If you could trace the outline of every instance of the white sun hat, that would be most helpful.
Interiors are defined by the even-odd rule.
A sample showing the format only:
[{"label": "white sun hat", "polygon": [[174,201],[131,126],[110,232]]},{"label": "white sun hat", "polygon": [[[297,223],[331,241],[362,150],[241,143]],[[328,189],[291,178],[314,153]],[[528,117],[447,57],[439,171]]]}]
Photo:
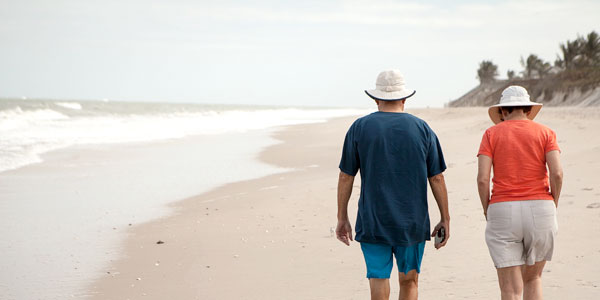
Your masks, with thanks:
[{"label": "white sun hat", "polygon": [[492,121],[497,124],[503,121],[501,113],[499,107],[522,106],[531,106],[531,112],[526,116],[531,120],[533,120],[541,109],[543,104],[530,101],[530,97],[526,89],[520,86],[508,86],[502,93],[501,99],[498,104],[492,106],[488,109],[488,113]]},{"label": "white sun hat", "polygon": [[387,71],[382,71],[378,76],[376,82],[376,89],[369,90],[365,90],[365,93],[372,98],[376,100],[393,101],[401,100],[406,99],[414,95],[416,92],[415,90],[411,90],[406,88],[404,78],[402,74],[397,70],[389,70]]}]

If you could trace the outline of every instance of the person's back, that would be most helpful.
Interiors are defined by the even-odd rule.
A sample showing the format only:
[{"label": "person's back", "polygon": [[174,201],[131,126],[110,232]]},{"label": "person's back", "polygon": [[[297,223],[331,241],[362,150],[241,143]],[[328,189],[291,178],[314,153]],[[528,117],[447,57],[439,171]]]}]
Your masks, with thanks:
[{"label": "person's back", "polygon": [[356,174],[360,163],[361,183],[361,196],[359,202],[360,211],[357,217],[356,236],[357,241],[373,243],[387,243],[395,245],[411,245],[428,239],[430,230],[427,200],[427,178],[442,172],[445,167],[443,157],[438,157],[441,150],[437,137],[424,121],[408,113],[383,112],[379,111],[356,120],[349,130],[345,143],[352,143],[352,148],[348,145],[344,146],[340,169],[348,174]]},{"label": "person's back", "polygon": [[507,120],[490,128],[485,132],[479,154],[485,154],[493,159],[493,186],[490,204],[496,202],[535,199],[553,200],[552,196],[549,190],[548,176],[546,170],[546,153],[553,150],[558,150],[555,132],[543,125],[530,120]]}]

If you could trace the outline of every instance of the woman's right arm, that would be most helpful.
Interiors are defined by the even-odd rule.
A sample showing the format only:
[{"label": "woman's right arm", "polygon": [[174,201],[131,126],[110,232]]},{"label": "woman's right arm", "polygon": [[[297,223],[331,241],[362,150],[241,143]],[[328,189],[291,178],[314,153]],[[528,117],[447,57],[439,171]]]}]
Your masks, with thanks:
[{"label": "woman's right arm", "polygon": [[554,150],[546,153],[546,161],[548,166],[549,172],[549,177],[550,183],[551,193],[554,199],[555,204],[557,207],[561,191],[563,178],[563,170],[560,162],[559,155],[559,150]]},{"label": "woman's right arm", "polygon": [[486,219],[487,219],[487,211],[489,203],[490,195],[490,177],[492,165],[492,158],[486,155],[480,154],[478,157],[478,169],[477,182],[479,195]]}]

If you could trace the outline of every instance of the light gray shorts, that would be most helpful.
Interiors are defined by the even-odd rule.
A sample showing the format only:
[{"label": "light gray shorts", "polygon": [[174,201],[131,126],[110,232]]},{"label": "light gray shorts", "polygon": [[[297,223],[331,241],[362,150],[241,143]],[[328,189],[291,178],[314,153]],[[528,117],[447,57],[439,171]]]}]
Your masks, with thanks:
[{"label": "light gray shorts", "polygon": [[487,224],[485,234],[486,242],[495,267],[500,268],[523,265],[523,264],[532,265],[540,261],[551,261],[555,240],[558,230],[555,205],[553,200],[527,200],[525,201],[512,201],[493,203],[488,207],[487,216]]}]

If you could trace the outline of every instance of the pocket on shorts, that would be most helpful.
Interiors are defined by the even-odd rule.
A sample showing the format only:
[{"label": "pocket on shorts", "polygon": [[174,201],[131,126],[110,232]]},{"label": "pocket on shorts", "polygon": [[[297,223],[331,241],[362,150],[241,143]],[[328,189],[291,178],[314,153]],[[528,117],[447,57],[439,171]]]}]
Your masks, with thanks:
[{"label": "pocket on shorts", "polygon": [[554,228],[556,223],[556,210],[553,202],[549,200],[547,200],[549,205],[538,205],[531,207],[532,211],[533,221],[535,229],[540,230],[545,230]]},{"label": "pocket on shorts", "polygon": [[500,203],[498,204],[492,204],[488,209],[487,215],[488,221],[488,225],[492,229],[502,230],[510,228],[511,224],[511,206]]}]

